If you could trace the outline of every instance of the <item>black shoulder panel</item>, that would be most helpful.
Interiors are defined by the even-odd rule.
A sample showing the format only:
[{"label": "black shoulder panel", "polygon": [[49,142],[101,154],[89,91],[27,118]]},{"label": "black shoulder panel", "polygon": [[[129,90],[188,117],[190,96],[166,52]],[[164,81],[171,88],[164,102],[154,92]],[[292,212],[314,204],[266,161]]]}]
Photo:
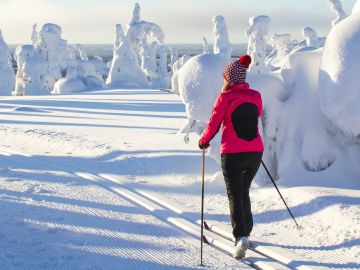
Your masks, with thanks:
[{"label": "black shoulder panel", "polygon": [[233,126],[238,137],[247,141],[251,141],[257,137],[258,127],[258,113],[259,115],[258,109],[256,105],[252,103],[247,102],[239,105],[233,112],[231,116]]}]

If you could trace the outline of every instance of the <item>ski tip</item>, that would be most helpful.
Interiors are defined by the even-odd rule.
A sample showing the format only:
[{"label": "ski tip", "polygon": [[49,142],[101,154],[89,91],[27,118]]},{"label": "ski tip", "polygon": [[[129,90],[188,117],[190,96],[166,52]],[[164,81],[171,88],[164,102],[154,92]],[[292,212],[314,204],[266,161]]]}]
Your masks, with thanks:
[{"label": "ski tip", "polygon": [[203,234],[203,242],[207,244],[209,244],[209,242],[205,236]]},{"label": "ski tip", "polygon": [[210,230],[210,228],[205,220],[203,223],[206,230]]}]

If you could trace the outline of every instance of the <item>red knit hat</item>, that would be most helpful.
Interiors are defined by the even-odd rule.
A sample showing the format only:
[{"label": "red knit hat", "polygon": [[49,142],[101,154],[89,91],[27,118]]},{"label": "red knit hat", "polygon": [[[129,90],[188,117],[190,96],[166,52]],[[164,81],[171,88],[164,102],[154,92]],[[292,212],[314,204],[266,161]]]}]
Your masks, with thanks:
[{"label": "red knit hat", "polygon": [[246,78],[246,71],[249,66],[251,63],[251,57],[248,55],[243,55],[237,60],[230,63],[224,70],[223,75],[224,79],[228,82],[229,85],[235,85],[240,83],[244,83]]},{"label": "red knit hat", "polygon": [[252,61],[251,56],[247,55],[243,55],[241,56],[240,56],[239,60],[242,65],[244,65],[245,68],[249,68],[250,65]]}]

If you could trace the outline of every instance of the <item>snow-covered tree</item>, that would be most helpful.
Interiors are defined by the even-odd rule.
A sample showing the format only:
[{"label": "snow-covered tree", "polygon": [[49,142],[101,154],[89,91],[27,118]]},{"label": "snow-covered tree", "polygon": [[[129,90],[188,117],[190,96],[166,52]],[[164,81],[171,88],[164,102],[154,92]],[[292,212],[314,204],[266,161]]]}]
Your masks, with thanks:
[{"label": "snow-covered tree", "polygon": [[[178,71],[175,75],[176,82],[173,77],[173,86],[177,87],[181,98],[185,106],[188,120],[180,131],[183,133],[195,132],[200,134],[208,121],[211,113],[212,107],[223,86],[223,79],[222,74],[225,67],[231,60],[231,55],[232,47],[229,41],[227,28],[225,20],[223,16],[219,15],[212,19],[214,26],[213,30],[214,40],[214,53],[202,54],[190,58]],[[210,153],[218,162],[220,159],[220,141],[218,136],[210,149]],[[185,141],[188,138],[186,134]]]},{"label": "snow-covered tree", "polygon": [[232,48],[231,44],[229,41],[228,33],[227,28],[224,17],[220,15],[216,15],[218,16],[213,17],[212,21],[214,25],[213,31],[214,39],[214,50],[213,50],[215,54],[219,53],[223,54],[226,58],[231,58]]},{"label": "snow-covered tree", "polygon": [[294,43],[291,39],[291,34],[274,34],[271,38],[272,45],[273,49],[267,57],[266,60],[266,65],[268,66],[275,67],[277,68],[282,66],[282,62],[287,55],[289,54],[294,47]]},{"label": "snow-covered tree", "polygon": [[[62,39],[62,30],[60,26],[52,23],[48,23],[43,25],[36,38],[36,24],[33,28],[32,42],[36,45],[27,45],[19,46],[16,50],[15,56],[18,67],[16,78],[16,85],[14,94],[19,95],[44,95],[52,93],[67,93],[73,88],[69,87],[70,82],[61,79],[67,79],[66,74],[74,75],[74,69],[76,69],[77,79],[77,85],[83,84],[89,88],[103,86],[103,74],[97,73],[93,63],[89,61],[86,52],[82,46],[78,45],[77,48],[80,53],[81,60],[77,60],[73,47],[68,45],[66,40]],[[74,91],[79,91],[79,87],[73,87]],[[60,79],[61,83],[57,83]],[[56,89],[54,88],[56,83]]]},{"label": "snow-covered tree", "polygon": [[208,42],[206,38],[204,36],[203,38],[203,53],[205,54],[210,53],[210,50]]},{"label": "snow-covered tree", "polygon": [[343,20],[340,24],[335,25],[331,30],[327,38],[321,61],[321,66],[319,88],[321,99],[321,107],[323,111],[330,120],[332,124],[340,130],[344,134],[349,137],[355,137],[360,135],[360,111],[359,107],[360,93],[360,82],[359,77],[360,67],[358,59],[360,58],[360,52],[359,48],[360,44],[360,10]]},{"label": "snow-covered tree", "polygon": [[114,51],[120,46],[121,42],[125,39],[125,35],[122,28],[121,24],[116,24],[115,27],[115,38],[113,51]]},{"label": "snow-covered tree", "polygon": [[[152,42],[163,43],[164,39],[164,34],[162,29],[157,24],[141,20],[140,12],[141,13],[140,5],[136,3],[133,10],[133,15],[131,20],[127,27],[126,35],[122,35],[121,25],[114,26],[116,35],[114,46],[114,51],[113,60],[111,64],[109,77],[107,79],[107,84],[113,85],[120,84],[126,84],[138,87],[147,88],[152,84],[152,80],[156,79],[156,67],[154,68],[154,58],[156,66],[156,52],[154,52],[155,47]],[[121,41],[120,44],[116,45]]]},{"label": "snow-covered tree", "polygon": [[85,61],[89,61],[89,59],[86,51],[82,45],[80,44],[76,44],[76,47],[79,53],[80,57],[81,60]]},{"label": "snow-covered tree", "polygon": [[179,54],[177,49],[172,47],[171,49],[170,47],[170,66],[172,69],[173,64],[179,59]]},{"label": "snow-covered tree", "polygon": [[0,32],[0,95],[11,95],[11,94],[15,87],[15,76],[14,71],[12,67],[11,57],[8,46],[4,40],[1,29]]},{"label": "snow-covered tree", "polygon": [[170,86],[171,77],[171,73],[168,70],[168,48],[165,46],[161,46],[159,52],[159,58],[160,56],[158,70],[159,83],[159,87],[162,88],[168,89]]},{"label": "snow-covered tree", "polygon": [[328,2],[330,9],[336,16],[336,18],[332,21],[332,25],[333,27],[345,18],[347,17],[347,15],[343,8],[341,3],[340,0],[328,0]]},{"label": "snow-covered tree", "polygon": [[51,76],[46,76],[48,71],[48,63],[44,56],[35,50],[34,46],[30,45],[23,45],[16,48],[15,55],[15,59],[17,63],[18,70],[16,76],[16,85],[14,93],[16,95],[45,95],[50,93],[48,86],[49,87],[55,83],[55,78]]},{"label": "snow-covered tree", "polygon": [[149,83],[147,79],[146,73],[142,70],[140,64],[139,66],[138,58],[135,53],[133,47],[126,36],[118,48],[115,50],[112,61],[110,70],[109,75],[107,79],[107,84],[112,85],[120,85],[145,88],[149,88]]},{"label": "snow-covered tree", "polygon": [[247,30],[246,35],[248,39],[248,45],[247,54],[252,57],[252,62],[249,68],[249,72],[263,73],[268,71],[265,64],[267,44],[266,39],[269,29],[270,19],[268,16],[260,15],[262,16],[251,17],[249,20],[250,27]]},{"label": "snow-covered tree", "polygon": [[35,24],[34,23],[31,37],[32,43],[32,45],[35,47],[37,43],[39,38],[39,34],[37,30],[37,24]]},{"label": "snow-covered tree", "polygon": [[302,29],[302,34],[305,39],[307,47],[319,48],[320,47],[319,40],[318,36],[316,32],[313,28],[309,27],[306,27]]}]

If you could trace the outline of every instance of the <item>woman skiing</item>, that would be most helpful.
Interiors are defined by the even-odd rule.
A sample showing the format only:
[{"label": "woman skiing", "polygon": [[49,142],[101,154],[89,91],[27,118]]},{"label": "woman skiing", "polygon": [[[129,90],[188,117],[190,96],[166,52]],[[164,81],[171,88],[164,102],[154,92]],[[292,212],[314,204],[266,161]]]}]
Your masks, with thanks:
[{"label": "woman skiing", "polygon": [[226,185],[233,231],[233,235],[236,240],[236,245],[233,256],[237,258],[243,258],[249,246],[249,242],[248,238],[253,228],[253,222],[249,192],[252,181],[258,170],[261,163],[264,148],[262,140],[258,130],[258,120],[262,113],[262,101],[260,93],[249,88],[249,85],[245,82],[247,69],[252,61],[250,55],[244,55],[237,60],[229,64],[225,69],[223,73],[225,84],[222,92],[217,99],[213,108],[211,117],[208,125],[199,141],[199,147],[202,149],[209,147],[209,143],[219,130],[222,124],[221,159],[221,164]]}]

